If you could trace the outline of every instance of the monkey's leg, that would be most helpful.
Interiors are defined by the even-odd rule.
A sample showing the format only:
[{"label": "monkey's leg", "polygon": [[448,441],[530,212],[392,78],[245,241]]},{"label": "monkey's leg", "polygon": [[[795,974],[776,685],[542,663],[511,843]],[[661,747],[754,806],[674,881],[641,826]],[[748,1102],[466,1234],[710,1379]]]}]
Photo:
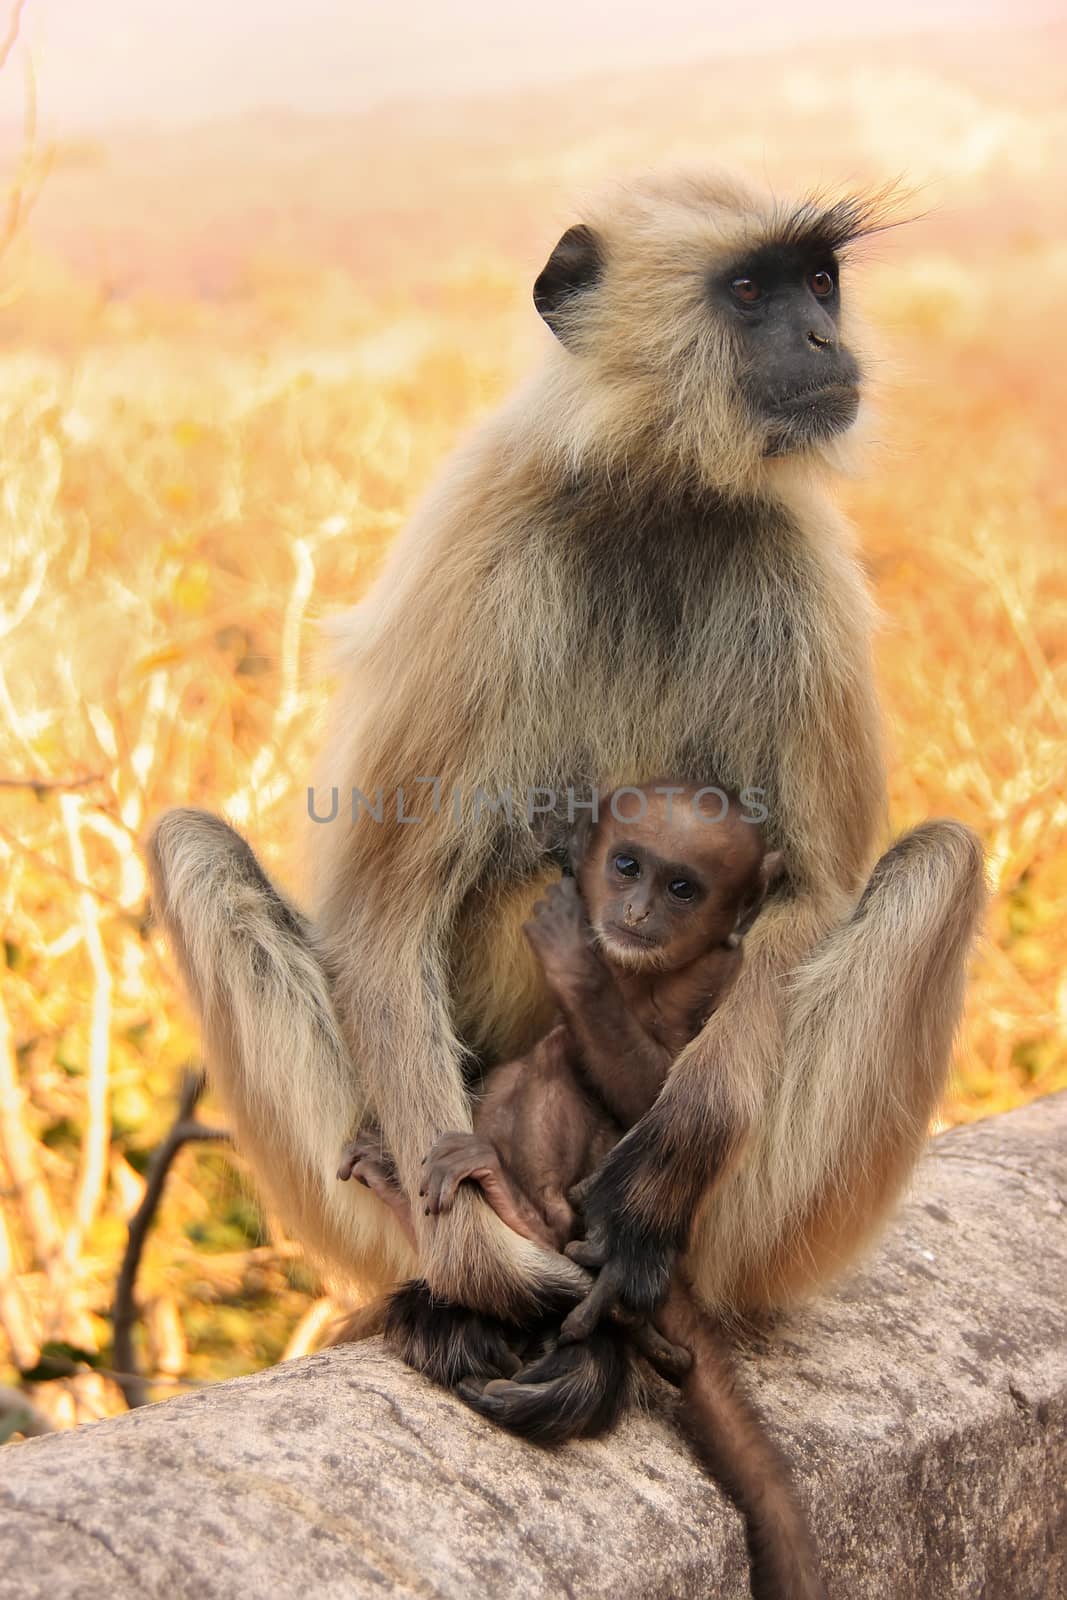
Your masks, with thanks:
[{"label": "monkey's leg", "polygon": [[679,1379],[682,1400],[680,1417],[702,1463],[730,1495],[745,1520],[754,1600],[826,1600],[812,1534],[795,1490],[787,1462],[770,1436],[757,1409],[745,1393],[725,1343],[676,1277],[656,1320],[667,1338],[691,1351],[692,1363]]},{"label": "monkey's leg", "polygon": [[768,908],[751,934],[749,957],[730,996],[675,1064],[654,1107],[609,1154],[582,1200],[593,1253],[575,1252],[587,1265],[609,1265],[625,1308],[650,1315],[667,1292],[672,1268],[702,1201],[701,1225],[688,1256],[695,1289],[709,1303],[762,1305],[816,1283],[844,1265],[886,1212],[917,1160],[944,1083],[963,996],[965,969],[985,899],[981,845],[969,830],[953,822],[934,822],[912,831],[882,857],[851,917],[818,939],[810,938],[812,911],[799,901]]},{"label": "monkey's leg", "polygon": [[[148,847],[154,901],[201,1019],[207,1058],[242,1147],[293,1233],[342,1272],[388,1284],[410,1273],[416,1262],[395,1217],[361,1188],[336,1181],[338,1139],[373,1113],[409,1194],[415,1193],[420,1160],[440,1132],[469,1116],[456,1043],[450,1036],[445,992],[416,907],[412,909],[409,945],[374,964],[375,948],[365,939],[362,964],[372,971],[360,989],[359,941],[350,945],[357,971],[346,976],[344,1030],[340,1023],[339,979],[330,976],[316,929],[276,891],[245,841],[221,820],[197,811],[171,811],[160,820]],[[505,1227],[479,1195],[461,1195],[447,1219],[418,1219],[419,1253],[439,1326],[449,1306],[522,1314],[562,1293],[572,1301],[583,1280],[575,1267]],[[372,1105],[368,1061],[376,1067]]]},{"label": "monkey's leg", "polygon": [[247,843],[222,820],[203,812],[180,810],[162,816],[147,848],[155,913],[164,927],[201,1021],[206,1059],[233,1124],[238,1142],[289,1227],[308,1245],[344,1271],[387,1282],[411,1268],[414,1259],[395,1218],[360,1186],[337,1183],[337,1145],[345,1130],[358,1126],[366,1108],[360,1083],[341,1033],[312,927],[271,885]]}]

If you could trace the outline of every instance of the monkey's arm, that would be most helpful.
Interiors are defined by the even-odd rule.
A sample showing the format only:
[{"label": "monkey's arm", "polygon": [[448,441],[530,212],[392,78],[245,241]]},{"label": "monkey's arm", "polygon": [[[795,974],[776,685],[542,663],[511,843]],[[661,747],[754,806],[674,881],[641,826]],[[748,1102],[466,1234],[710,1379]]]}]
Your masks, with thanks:
[{"label": "monkey's arm", "polygon": [[582,1075],[600,1097],[610,1114],[624,1127],[631,1127],[652,1105],[660,1091],[672,1057],[630,1014],[613,975],[597,952],[576,881],[568,876],[550,886],[523,929],[541,964],[546,982],[577,1044]]},{"label": "monkey's arm", "polygon": [[703,1195],[721,1179],[739,1155],[760,1109],[760,1085],[770,1082],[780,1055],[782,1034],[781,995],[783,979],[813,942],[817,914],[814,908],[794,900],[767,909],[748,938],[745,964],[727,999],[674,1064],[657,1102],[610,1153],[582,1197],[588,1236],[566,1250],[572,1259],[601,1272],[596,1287],[564,1323],[564,1339],[584,1338],[616,1301],[630,1313],[651,1315],[667,1292],[674,1263],[687,1241],[692,1220]]},{"label": "monkey's arm", "polygon": [[672,1059],[669,1050],[652,1038],[629,1012],[614,977],[600,962],[596,968],[576,981],[550,986],[577,1046],[579,1071],[617,1122],[628,1129],[647,1113],[662,1089]]},{"label": "monkey's arm", "polygon": [[[653,999],[657,1015],[655,1024],[657,1036],[667,1051],[671,1061],[675,1060],[704,1027],[713,1012],[722,1004],[740,973],[743,957],[741,944],[717,946],[681,970],[666,974],[653,986]],[[653,1103],[650,1098],[645,1110]]]},{"label": "monkey's arm", "polygon": [[628,1130],[649,1112],[663,1088],[673,1063],[700,1030],[711,1011],[724,1000],[741,970],[741,946],[715,948],[680,972],[665,975],[655,989],[658,1038],[647,1032],[628,1007],[613,975],[601,961],[572,976],[569,982],[550,986],[579,1048],[579,1068],[616,1120]]}]

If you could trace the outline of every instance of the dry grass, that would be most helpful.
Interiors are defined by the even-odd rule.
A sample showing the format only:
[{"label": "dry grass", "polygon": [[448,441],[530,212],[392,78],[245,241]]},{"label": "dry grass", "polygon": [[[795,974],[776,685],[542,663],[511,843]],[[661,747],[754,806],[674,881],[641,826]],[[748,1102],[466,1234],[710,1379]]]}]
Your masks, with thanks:
[{"label": "dry grass", "polygon": [[[145,880],[137,839],[160,808],[188,802],[227,812],[285,875],[328,686],[311,668],[317,618],[357,598],[418,491],[452,443],[528,363],[539,336],[525,290],[574,180],[679,150],[672,94],[645,106],[650,128],[594,146],[584,125],[547,140],[534,161],[525,145],[534,112],[514,112],[495,155],[448,172],[434,140],[390,149],[384,177],[344,196],[343,139],[302,129],[300,139],[321,141],[322,204],[307,199],[299,161],[273,161],[269,139],[229,153],[232,194],[240,173],[274,174],[273,212],[304,205],[285,251],[264,255],[253,215],[213,236],[209,202],[172,196],[173,254],[144,232],[136,176],[199,156],[103,147],[62,164],[45,190],[38,232],[5,262],[12,294],[0,317],[0,529],[8,567],[0,604],[0,915],[6,955],[0,1028],[0,1359],[31,1367],[43,1340],[64,1339],[107,1362],[111,1285],[149,1151],[166,1125],[179,1070],[198,1050],[168,959],[145,927]],[[892,745],[894,824],[946,812],[973,822],[988,843],[995,894],[987,941],[979,953],[946,1121],[982,1116],[1067,1084],[1067,983],[1060,909],[1067,886],[1067,593],[1064,490],[1056,449],[1067,339],[1054,307],[1067,296],[1067,258],[1047,214],[1025,206],[1063,174],[1048,151],[1027,175],[995,163],[965,175],[959,210],[887,248],[868,274],[870,313],[899,357],[866,481],[847,486],[885,618],[878,661]],[[149,1369],[175,1381],[222,1376],[278,1357],[316,1288],[287,1247],[270,1240],[229,1155],[188,1150],[170,1187],[143,1274]],[[85,1376],[36,1391],[61,1424],[118,1407],[106,1378]],[[83,219],[108,219],[72,244],[71,196]],[[994,114],[970,84],[976,129]],[[997,216],[998,248],[985,247],[981,220]],[[1008,126],[1009,155],[1024,136]]]}]

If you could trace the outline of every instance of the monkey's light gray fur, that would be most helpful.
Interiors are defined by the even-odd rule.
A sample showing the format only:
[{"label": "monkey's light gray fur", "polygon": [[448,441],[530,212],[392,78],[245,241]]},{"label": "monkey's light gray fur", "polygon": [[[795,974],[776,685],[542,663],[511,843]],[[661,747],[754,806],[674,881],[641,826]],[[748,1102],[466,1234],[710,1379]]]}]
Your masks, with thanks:
[{"label": "monkey's light gray fur", "polygon": [[[338,1349],[111,1421],[0,1452],[0,1598],[7,1600],[164,1596],[169,1600],[401,1597],[512,1600],[668,1600],[748,1594],[740,1521],[691,1460],[664,1413],[629,1417],[615,1436],[544,1453],[494,1428],[373,1344]],[[791,1458],[811,1511],[832,1596],[857,1600],[1054,1600],[1067,1594],[1067,1094],[936,1140],[884,1245],[865,1270],[775,1333],[767,1350],[745,1357],[747,1380]]]}]

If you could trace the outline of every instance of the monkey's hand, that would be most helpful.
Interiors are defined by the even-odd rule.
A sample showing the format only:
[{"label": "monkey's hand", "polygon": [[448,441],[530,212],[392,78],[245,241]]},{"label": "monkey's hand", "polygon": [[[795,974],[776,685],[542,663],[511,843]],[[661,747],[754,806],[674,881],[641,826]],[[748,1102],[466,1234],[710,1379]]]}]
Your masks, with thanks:
[{"label": "monkey's hand", "polygon": [[687,1198],[674,1195],[656,1151],[658,1139],[654,1109],[610,1153],[598,1171],[577,1193],[586,1223],[586,1237],[567,1246],[566,1255],[579,1264],[599,1273],[593,1288],[563,1322],[560,1338],[565,1343],[585,1339],[607,1314],[622,1321],[651,1317],[667,1295],[674,1266],[688,1231]]},{"label": "monkey's hand", "polygon": [[539,960],[552,989],[569,991],[589,978],[601,975],[603,967],[594,945],[593,936],[577,884],[573,878],[564,878],[549,886],[544,895],[533,907],[530,920],[523,927],[524,934]]}]

